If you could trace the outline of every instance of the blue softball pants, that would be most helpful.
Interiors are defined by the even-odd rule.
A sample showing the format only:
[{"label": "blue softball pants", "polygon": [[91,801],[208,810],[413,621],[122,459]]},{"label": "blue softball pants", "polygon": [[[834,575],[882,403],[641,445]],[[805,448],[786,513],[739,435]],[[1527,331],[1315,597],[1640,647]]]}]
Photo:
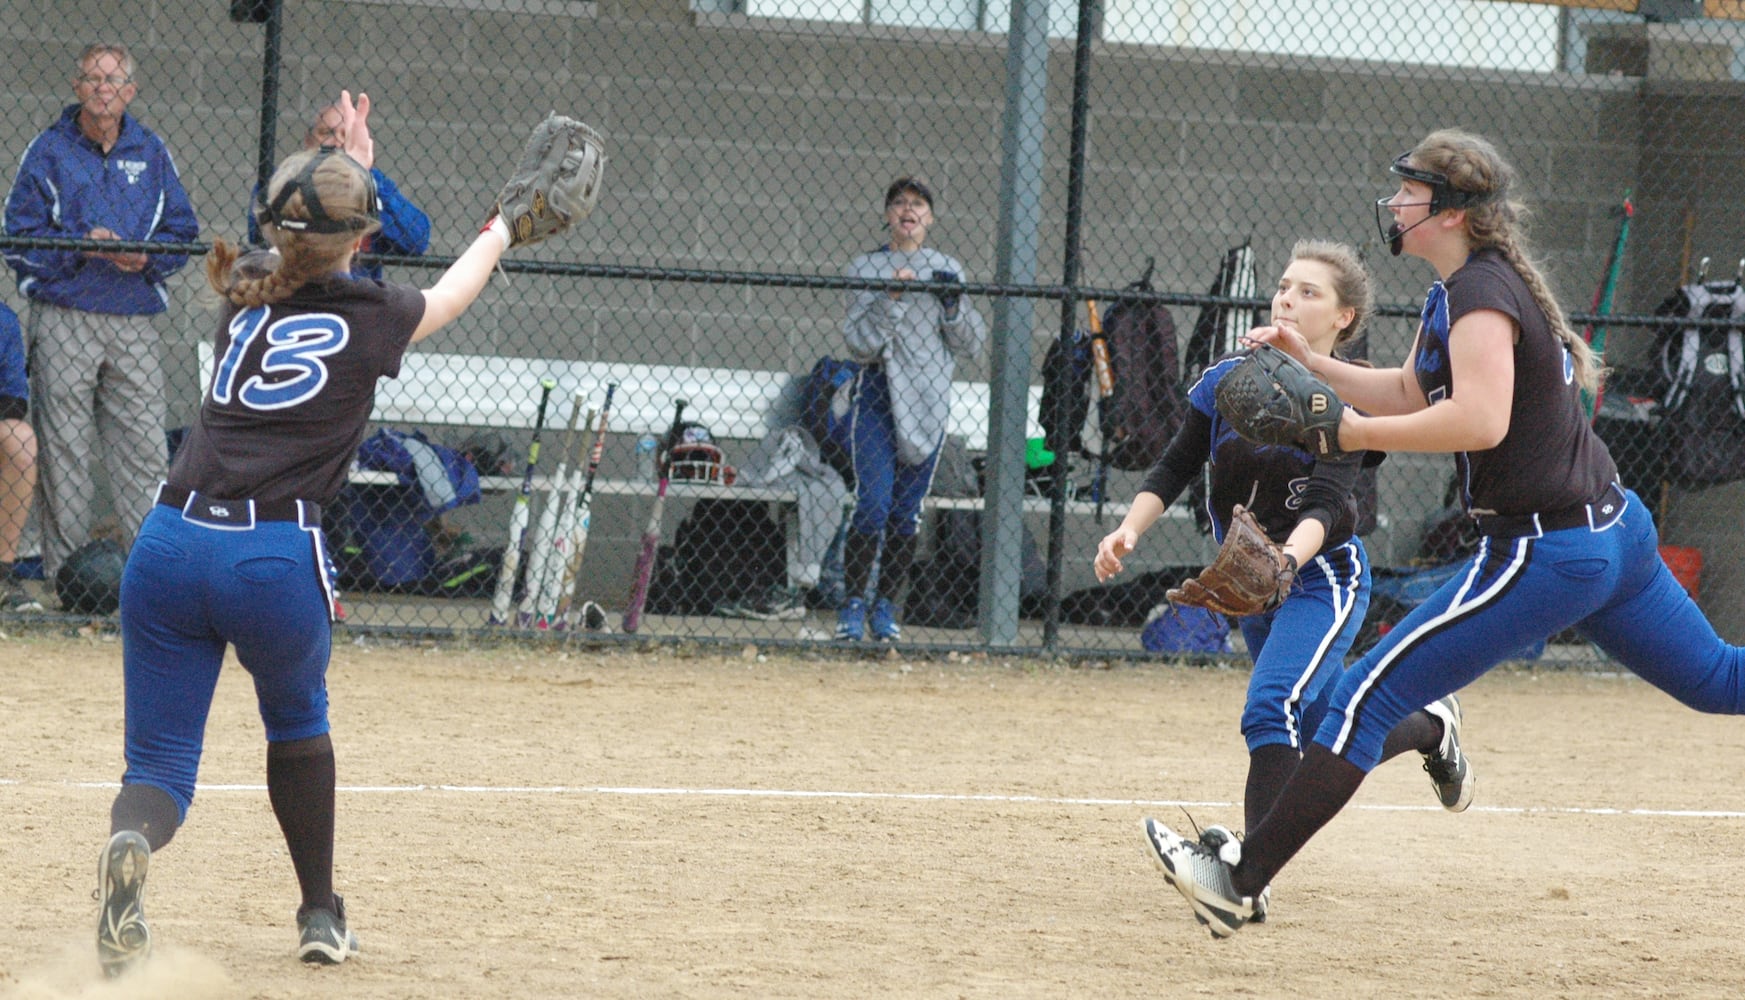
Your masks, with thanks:
[{"label": "blue softball pants", "polygon": [[315,737],[329,731],[325,677],[331,649],[332,597],[318,509],[310,503],[300,520],[214,523],[161,503],[151,509],[129,555],[122,578],[121,609],[126,708],[124,784],[148,783],[172,795],[184,820],[193,799],[206,722],[227,644],[234,645],[241,664],[252,676],[268,742],[282,742]]},{"label": "blue softball pants", "polygon": [[1265,614],[1242,617],[1236,621],[1255,663],[1240,724],[1250,754],[1262,746],[1281,744],[1302,751],[1305,734],[1313,736],[1327,712],[1350,647],[1361,628],[1370,599],[1371,577],[1366,552],[1357,538],[1318,555],[1299,572],[1293,592],[1280,606]]},{"label": "blue softball pants", "polygon": [[922,505],[928,493],[940,453],[938,445],[926,459],[916,465],[903,465],[898,461],[889,384],[883,369],[875,365],[862,368],[854,396],[851,426],[851,456],[856,478],[856,505],[850,522],[854,531],[876,537],[884,535],[888,526],[893,535],[914,536],[919,530]]},{"label": "blue softball pants", "polygon": [[1513,652],[1571,627],[1631,671],[1693,709],[1716,714],[1745,714],[1745,648],[1726,644],[1663,562],[1651,513],[1633,492],[1619,489],[1624,501],[1614,518],[1593,518],[1586,525],[1513,537],[1486,534],[1465,568],[1409,614],[1342,677],[1314,741],[1367,772],[1378,763],[1384,739],[1395,724],[1415,710],[1468,685]]}]

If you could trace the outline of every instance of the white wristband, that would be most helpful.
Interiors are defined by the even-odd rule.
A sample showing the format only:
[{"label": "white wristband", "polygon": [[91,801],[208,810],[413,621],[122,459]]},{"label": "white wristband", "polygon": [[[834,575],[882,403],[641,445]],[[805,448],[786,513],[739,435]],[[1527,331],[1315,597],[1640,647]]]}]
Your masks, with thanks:
[{"label": "white wristband", "polygon": [[495,215],[490,222],[481,232],[489,232],[500,237],[503,244],[503,250],[507,251],[511,244],[511,238],[509,226],[500,215]]}]

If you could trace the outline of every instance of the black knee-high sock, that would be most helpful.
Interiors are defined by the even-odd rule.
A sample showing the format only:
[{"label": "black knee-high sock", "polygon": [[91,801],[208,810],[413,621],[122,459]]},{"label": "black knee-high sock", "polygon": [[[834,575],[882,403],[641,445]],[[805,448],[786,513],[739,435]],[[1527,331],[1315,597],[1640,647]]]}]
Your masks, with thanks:
[{"label": "black knee-high sock", "polygon": [[900,596],[901,588],[907,577],[917,544],[917,536],[888,533],[885,537],[878,586],[878,593],[895,604]]},{"label": "black knee-high sock", "polygon": [[154,853],[169,843],[180,824],[180,811],[174,799],[163,789],[148,784],[124,784],[112,804],[111,815],[111,836],[124,830],[132,830],[142,833]]},{"label": "black knee-high sock", "polygon": [[1243,843],[1241,860],[1232,877],[1236,891],[1245,895],[1257,895],[1289,861],[1353,796],[1365,778],[1365,772],[1317,744],[1311,744],[1270,810],[1258,826],[1249,830]]},{"label": "black knee-high sock", "polygon": [[851,528],[847,534],[844,552],[844,579],[847,596],[851,598],[864,598],[874,562],[878,555],[880,536],[863,534]]},{"label": "black knee-high sock", "polygon": [[1443,734],[1443,723],[1421,708],[1397,724],[1385,739],[1381,757],[1383,761],[1410,751],[1426,753],[1439,749]]},{"label": "black knee-high sock", "polygon": [[334,908],[332,875],[334,834],[336,767],[331,738],[325,734],[308,739],[268,744],[267,781],[270,802],[284,836],[300,886],[304,907]]},{"label": "black knee-high sock", "polygon": [[1285,785],[1298,766],[1300,755],[1296,748],[1283,744],[1270,744],[1254,750],[1251,754],[1244,797],[1245,831],[1251,831],[1260,825]]}]

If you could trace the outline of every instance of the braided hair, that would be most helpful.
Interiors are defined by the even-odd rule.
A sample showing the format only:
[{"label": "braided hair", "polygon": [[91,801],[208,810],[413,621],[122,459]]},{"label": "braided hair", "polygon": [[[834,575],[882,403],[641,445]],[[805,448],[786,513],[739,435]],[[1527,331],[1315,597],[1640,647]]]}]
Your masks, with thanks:
[{"label": "braided hair", "polygon": [[333,146],[291,153],[276,169],[255,209],[262,233],[274,246],[270,252],[248,252],[223,240],[217,240],[206,262],[207,279],[214,291],[234,305],[250,308],[281,301],[309,282],[339,273],[359,237],[380,228],[378,196],[370,171]]},{"label": "braided hair", "polygon": [[1564,345],[1573,359],[1575,382],[1591,394],[1597,391],[1606,373],[1602,362],[1588,343],[1571,327],[1543,275],[1531,255],[1523,233],[1527,207],[1509,197],[1516,172],[1487,139],[1459,130],[1445,129],[1428,134],[1409,154],[1410,160],[1422,168],[1444,174],[1453,189],[1478,196],[1466,206],[1466,232],[1475,247],[1495,247],[1520,276],[1544,314],[1553,333]]}]

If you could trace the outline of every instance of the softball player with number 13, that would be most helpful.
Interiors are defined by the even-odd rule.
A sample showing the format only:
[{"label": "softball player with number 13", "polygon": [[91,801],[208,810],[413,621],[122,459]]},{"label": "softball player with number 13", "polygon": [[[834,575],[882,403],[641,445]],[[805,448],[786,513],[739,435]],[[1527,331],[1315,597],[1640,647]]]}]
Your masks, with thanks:
[{"label": "softball player with number 13", "polygon": [[267,741],[267,788],[301,889],[299,958],[307,962],[338,964],[357,951],[342,900],[333,890],[335,758],[330,736],[325,675],[330,653],[332,601],[319,511],[342,487],[372,411],[378,377],[396,375],[405,349],[460,316],[478,296],[505,250],[552,236],[592,210],[604,161],[599,138],[587,126],[553,115],[538,126],[489,224],[429,289],[349,277],[352,258],[379,223],[367,94],[339,100],[341,144],[294,153],[279,164],[254,211],[274,249],[245,254],[220,239],[207,261],[208,281],[226,305],[214,341],[216,362],[196,424],[178,454],[133,547],[122,581],[121,610],[126,702],[125,772],[111,811],[111,837],[100,855],[98,953],[105,974],[118,975],[148,956],[152,943],[141,905],[150,855],[169,843],[192,803],[206,720],[227,644],[253,678]]}]

